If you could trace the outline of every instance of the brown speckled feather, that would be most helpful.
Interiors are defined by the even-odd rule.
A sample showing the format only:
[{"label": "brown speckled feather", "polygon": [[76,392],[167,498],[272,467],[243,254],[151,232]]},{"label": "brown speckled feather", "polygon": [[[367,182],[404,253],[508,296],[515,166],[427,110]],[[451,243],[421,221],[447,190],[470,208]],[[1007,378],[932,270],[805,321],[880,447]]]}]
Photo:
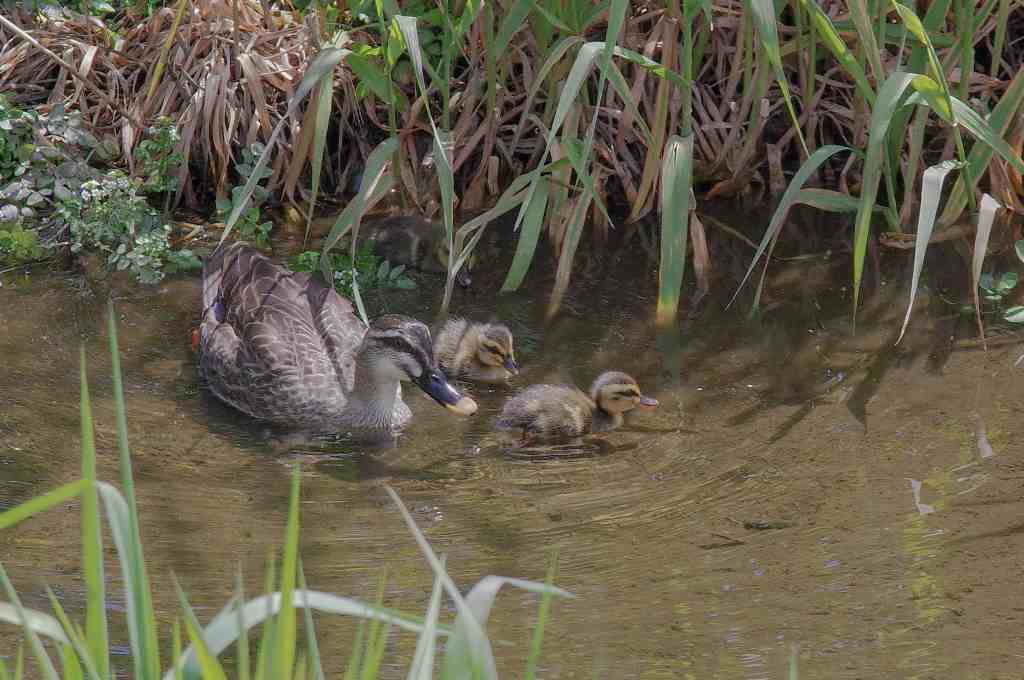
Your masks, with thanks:
[{"label": "brown speckled feather", "polygon": [[286,425],[305,426],[344,422],[346,395],[354,387],[355,357],[366,330],[349,302],[315,278],[303,273],[292,273],[276,265],[259,252],[239,242],[220,247],[203,265],[203,295],[204,313],[200,331],[200,369],[211,390],[223,400],[254,417]]}]

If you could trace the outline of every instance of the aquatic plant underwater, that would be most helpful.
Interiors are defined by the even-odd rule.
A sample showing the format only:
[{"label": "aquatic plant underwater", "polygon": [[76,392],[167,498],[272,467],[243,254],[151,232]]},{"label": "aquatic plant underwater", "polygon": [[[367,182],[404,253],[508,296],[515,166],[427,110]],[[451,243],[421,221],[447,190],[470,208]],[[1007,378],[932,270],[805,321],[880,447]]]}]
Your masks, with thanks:
[{"label": "aquatic plant underwater", "polygon": [[[412,659],[395,660],[408,665],[408,678],[498,678],[491,645],[484,627],[498,591],[506,585],[540,595],[536,625],[523,677],[534,678],[553,597],[573,597],[553,584],[554,563],[549,570],[547,583],[487,575],[464,595],[446,571],[444,557],[435,554],[394,490],[386,489],[435,575],[427,611],[422,618],[391,610],[382,604],[313,590],[306,583],[299,551],[299,469],[293,471],[286,529],[280,563],[271,560],[266,571],[265,594],[247,599],[239,572],[235,579],[234,595],[204,627],[181,588],[175,582],[181,609],[173,621],[157,620],[139,526],[139,510],[135,497],[113,303],[107,309],[122,488],[97,479],[92,414],[84,347],[80,353],[82,462],[81,478],[0,513],[0,530],[77,498],[80,502],[85,623],[72,622],[54,591],[47,589],[53,614],[25,608],[0,563],[0,577],[6,601],[0,602],[0,621],[21,626],[40,677],[99,680],[112,677],[110,624],[104,558],[102,519],[112,535],[123,582],[132,677],[171,680],[179,678],[225,679],[230,669],[237,678],[323,678],[339,674],[320,654],[312,611],[351,617],[360,623],[355,645],[345,666],[343,678],[377,678],[392,627],[416,634],[417,644]],[[0,678],[28,678],[24,648],[20,646],[11,666],[0,657]],[[446,595],[453,602],[456,613],[454,623],[441,622],[441,601]],[[161,653],[158,632],[170,628],[170,654]],[[249,630],[262,625],[257,646],[250,646]],[[218,658],[233,653],[231,665]],[[443,640],[443,654],[436,649]]]}]

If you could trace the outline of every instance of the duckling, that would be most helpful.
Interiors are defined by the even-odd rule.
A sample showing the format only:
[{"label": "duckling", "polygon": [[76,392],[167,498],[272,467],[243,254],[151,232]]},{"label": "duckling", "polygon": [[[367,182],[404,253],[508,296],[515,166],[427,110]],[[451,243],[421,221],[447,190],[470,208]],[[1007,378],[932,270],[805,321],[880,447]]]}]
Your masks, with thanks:
[{"label": "duckling", "polygon": [[239,242],[219,247],[203,264],[202,321],[198,332],[199,370],[208,387],[221,400],[252,417],[297,430],[378,435],[395,432],[411,420],[412,414],[402,399],[401,382],[412,382],[438,403],[461,416],[476,412],[476,402],[458,392],[441,373],[433,352],[429,330],[421,321],[393,314],[375,319],[367,328],[357,316],[351,303],[317,278],[284,269],[251,247]]},{"label": "duckling", "polygon": [[642,394],[635,379],[621,371],[607,371],[596,378],[591,387],[589,396],[574,386],[541,384],[528,387],[507,401],[495,425],[498,430],[522,431],[524,442],[540,440],[553,441],[573,439],[585,434],[612,430],[622,425],[625,413],[635,408],[656,408],[659,401]]},{"label": "duckling", "polygon": [[512,334],[505,325],[473,322],[463,319],[449,319],[437,334],[434,344],[434,353],[441,368],[450,379],[461,377],[486,383],[503,383],[519,372],[519,366],[515,359]]},{"label": "duckling", "polygon": [[[375,241],[375,253],[394,263],[404,265],[428,272],[447,272],[451,255],[448,240],[443,224],[437,221],[429,221],[419,216],[385,215],[365,217],[360,228],[361,236]],[[476,263],[476,254],[472,253],[456,276],[456,283],[465,289],[472,284],[471,272]]]}]

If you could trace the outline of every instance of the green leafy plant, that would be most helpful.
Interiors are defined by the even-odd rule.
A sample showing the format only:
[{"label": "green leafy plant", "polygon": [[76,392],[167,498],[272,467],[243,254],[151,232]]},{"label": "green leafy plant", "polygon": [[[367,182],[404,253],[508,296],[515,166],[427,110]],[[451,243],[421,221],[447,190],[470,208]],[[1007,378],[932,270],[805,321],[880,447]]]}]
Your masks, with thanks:
[{"label": "green leafy plant", "polygon": [[0,262],[7,264],[16,264],[33,261],[39,259],[44,255],[44,251],[39,245],[36,232],[25,228],[19,224],[13,224],[8,228],[0,228]]},{"label": "green leafy plant", "polygon": [[[257,142],[242,150],[242,159],[235,167],[243,184],[232,187],[230,198],[222,198],[217,200],[216,206],[219,219],[227,222],[234,212],[239,211],[238,221],[234,225],[244,239],[252,242],[260,248],[269,245],[269,235],[274,223],[267,221],[261,222],[260,206],[267,199],[268,191],[258,183],[274,174],[268,167],[256,165],[265,150],[265,146]],[[253,178],[257,181],[247,197],[245,190],[246,184]]]},{"label": "green leafy plant", "polygon": [[[279,577],[271,560],[266,573],[267,593],[247,600],[239,577],[235,577],[235,596],[204,627],[184,592],[177,586],[181,616],[161,629],[171,629],[170,657],[161,654],[157,620],[143,547],[134,484],[114,311],[113,303],[108,306],[108,326],[121,488],[98,479],[93,417],[84,348],[80,349],[80,410],[82,461],[80,478],[0,513],[0,530],[77,499],[81,515],[82,578],[84,582],[85,626],[71,620],[53,591],[48,590],[54,615],[25,607],[1,564],[0,582],[6,601],[0,602],[0,621],[20,626],[42,678],[54,680],[60,676],[42,637],[54,643],[64,679],[105,679],[112,676],[110,620],[101,518],[105,518],[114,541],[124,593],[132,677],[142,680],[177,679],[223,679],[228,676],[218,657],[234,646],[239,678],[305,679],[326,677],[312,611],[352,617],[361,623],[356,643],[343,677],[371,680],[379,676],[392,627],[415,633],[418,640],[407,677],[426,680],[435,676],[435,656],[440,656],[440,677],[498,679],[492,646],[484,628],[499,590],[506,585],[541,595],[536,625],[523,677],[534,677],[553,597],[573,597],[553,585],[554,565],[549,569],[546,583],[493,576],[484,577],[464,595],[445,568],[444,559],[437,556],[393,489],[385,488],[435,576],[425,618],[418,618],[369,602],[313,590],[307,586],[299,552],[300,512],[300,474],[297,466],[292,477]],[[0,657],[0,678],[23,679],[26,675],[21,652],[12,671]],[[248,630],[262,623],[263,627],[252,673]],[[457,615],[451,625],[440,621],[442,596],[448,594]],[[188,646],[182,649],[182,619]],[[438,642],[445,641],[443,654],[438,654]]]},{"label": "green leafy plant", "polygon": [[[1005,298],[1018,286],[1019,276],[1016,272],[1008,271],[998,275],[988,272],[982,274],[979,280],[979,287],[982,292],[981,297],[985,304],[985,312],[1001,314],[1004,320],[1013,323],[1024,323],[1024,306],[1005,307]],[[973,311],[973,307],[969,307],[968,311]]]},{"label": "green leafy plant", "polygon": [[83,183],[78,195],[60,202],[58,212],[69,228],[72,253],[92,250],[106,255],[108,268],[130,271],[141,283],[154,283],[161,280],[165,274],[200,267],[200,261],[188,250],[172,251],[168,239],[170,228],[139,192],[139,185],[119,171],[112,171],[103,177]]},{"label": "green leafy plant", "polygon": [[[410,290],[416,288],[416,282],[408,276],[405,265],[393,266],[387,261],[374,253],[374,245],[372,241],[367,241],[357,250],[354,267],[351,257],[347,254],[333,252],[329,254],[335,290],[347,297],[353,296],[353,270],[361,289],[391,289]],[[289,259],[288,266],[295,271],[308,272],[321,272],[320,264],[321,253],[317,251],[304,251]]]},{"label": "green leafy plant", "polygon": [[160,194],[169,194],[179,189],[179,180],[173,174],[184,158],[176,149],[180,141],[180,136],[176,127],[169,117],[161,117],[148,130],[149,138],[140,142],[135,150],[135,158],[140,162],[140,172],[142,180],[141,189],[147,193]]}]

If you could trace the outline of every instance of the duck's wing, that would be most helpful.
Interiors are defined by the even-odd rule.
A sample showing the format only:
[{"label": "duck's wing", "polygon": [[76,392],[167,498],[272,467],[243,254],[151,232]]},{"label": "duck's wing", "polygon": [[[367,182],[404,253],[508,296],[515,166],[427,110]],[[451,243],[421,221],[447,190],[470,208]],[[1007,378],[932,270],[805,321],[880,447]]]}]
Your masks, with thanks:
[{"label": "duck's wing", "polygon": [[354,356],[362,336],[362,326],[350,303],[318,280],[303,273],[293,273],[271,262],[265,255],[239,242],[218,249],[204,265],[204,315],[201,337],[204,373],[211,387],[220,397],[249,414],[273,420],[301,419],[314,400],[311,396],[337,399],[351,387],[354,374]]}]

